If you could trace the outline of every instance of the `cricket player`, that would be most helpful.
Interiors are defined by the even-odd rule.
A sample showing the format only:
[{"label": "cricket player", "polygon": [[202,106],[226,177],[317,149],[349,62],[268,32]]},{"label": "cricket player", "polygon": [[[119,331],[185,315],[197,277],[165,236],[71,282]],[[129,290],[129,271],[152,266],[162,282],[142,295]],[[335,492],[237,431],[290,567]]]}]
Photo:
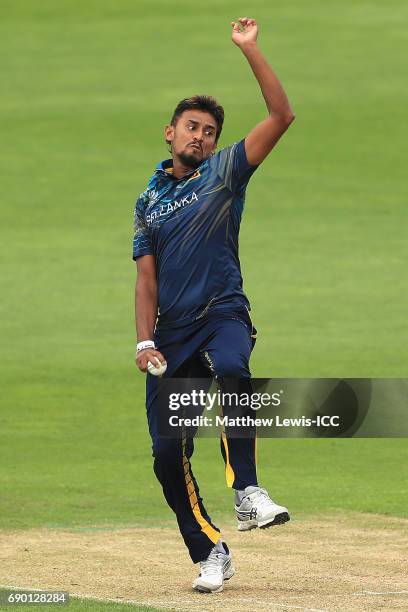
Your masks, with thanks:
[{"label": "cricket player", "polygon": [[[219,592],[234,573],[229,549],[205,508],[189,462],[193,452],[193,440],[185,437],[170,439],[157,434],[157,394],[158,378],[147,372],[148,364],[168,364],[164,377],[190,378],[215,378],[221,389],[226,379],[250,379],[249,358],[255,342],[256,332],[250,317],[250,304],[244,292],[238,255],[238,235],[248,181],[293,121],[294,115],[282,86],[257,45],[258,26],[255,19],[243,17],[232,23],[232,40],[243,53],[259,84],[267,109],[267,117],[253,128],[245,138],[217,152],[216,148],[224,120],[224,110],[213,97],[198,95],[182,100],[177,106],[170,123],[165,128],[165,139],[171,150],[171,159],[159,163],[144,191],[137,200],[134,213],[135,230],[132,254],[137,266],[135,305],[137,337],[136,363],[140,370],[147,373],[146,400],[148,422],[153,444],[154,471],[161,484],[166,501],[175,514],[181,534],[194,563],[200,562],[200,574],[193,584],[193,589],[204,592]],[[235,490],[235,508],[239,531],[272,526],[289,520],[288,510],[274,502],[258,483],[255,460],[255,437],[233,438],[225,430],[221,437],[221,451],[225,464],[227,485]]]}]

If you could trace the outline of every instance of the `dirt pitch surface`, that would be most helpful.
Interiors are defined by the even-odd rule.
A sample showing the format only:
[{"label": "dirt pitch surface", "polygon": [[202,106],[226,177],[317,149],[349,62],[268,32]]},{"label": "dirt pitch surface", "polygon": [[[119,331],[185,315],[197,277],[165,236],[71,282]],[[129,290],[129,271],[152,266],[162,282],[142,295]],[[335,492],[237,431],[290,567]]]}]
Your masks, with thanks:
[{"label": "dirt pitch surface", "polygon": [[207,611],[237,612],[287,610],[331,611],[372,610],[408,610],[407,560],[408,542],[408,520],[379,516],[356,514],[292,522],[266,530],[257,530],[241,533],[232,525],[222,532],[232,551],[236,574],[219,594],[199,594],[191,590],[192,580],[196,577],[198,566],[192,565],[175,528],[88,529],[80,530],[45,529],[0,532],[0,585],[53,590],[63,590],[89,598],[155,606],[160,608],[202,612]]}]

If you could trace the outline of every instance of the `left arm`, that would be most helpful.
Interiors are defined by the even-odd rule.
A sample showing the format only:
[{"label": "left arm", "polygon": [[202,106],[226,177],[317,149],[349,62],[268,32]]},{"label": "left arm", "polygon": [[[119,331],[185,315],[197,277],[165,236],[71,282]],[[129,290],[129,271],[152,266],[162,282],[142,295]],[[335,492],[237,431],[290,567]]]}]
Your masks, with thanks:
[{"label": "left arm", "polygon": [[232,40],[241,50],[245,56],[258,82],[266,104],[269,114],[267,118],[254,127],[245,139],[245,150],[249,164],[254,165],[260,164],[266,157],[295,118],[284,90],[276,75],[263,56],[256,43],[258,32],[258,28],[255,19],[240,18],[238,23],[232,22]]}]

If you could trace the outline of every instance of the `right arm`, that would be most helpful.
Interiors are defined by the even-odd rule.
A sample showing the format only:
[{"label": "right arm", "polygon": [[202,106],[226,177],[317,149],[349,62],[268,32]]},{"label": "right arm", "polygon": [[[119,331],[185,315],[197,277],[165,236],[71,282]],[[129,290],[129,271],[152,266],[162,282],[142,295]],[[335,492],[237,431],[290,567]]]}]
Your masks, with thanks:
[{"label": "right arm", "polygon": [[[137,342],[148,340],[153,340],[154,335],[154,331],[158,310],[158,297],[155,260],[153,255],[145,255],[136,259],[137,271],[137,276],[135,290],[135,317],[137,338]],[[147,361],[155,363],[154,357],[157,357],[162,363],[166,360],[158,350],[148,348],[141,351],[136,355],[136,363],[139,369],[143,372],[147,372]]]}]

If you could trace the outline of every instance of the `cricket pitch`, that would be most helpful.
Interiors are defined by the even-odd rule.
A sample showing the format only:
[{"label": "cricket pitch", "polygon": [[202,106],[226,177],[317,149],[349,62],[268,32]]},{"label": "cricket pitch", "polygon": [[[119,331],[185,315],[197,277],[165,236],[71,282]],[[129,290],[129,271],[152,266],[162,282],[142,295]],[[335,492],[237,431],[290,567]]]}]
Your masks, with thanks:
[{"label": "cricket pitch", "polygon": [[247,612],[250,608],[262,611],[294,610],[325,611],[408,610],[408,587],[406,583],[406,568],[408,544],[408,520],[390,517],[355,513],[301,520],[264,530],[239,533],[232,522],[222,533],[232,552],[236,574],[219,594],[200,594],[192,591],[191,584],[198,570],[190,561],[176,527],[105,529],[35,529],[23,531],[0,531],[1,568],[0,585],[65,591],[88,598],[148,605],[160,608],[193,611]]}]

